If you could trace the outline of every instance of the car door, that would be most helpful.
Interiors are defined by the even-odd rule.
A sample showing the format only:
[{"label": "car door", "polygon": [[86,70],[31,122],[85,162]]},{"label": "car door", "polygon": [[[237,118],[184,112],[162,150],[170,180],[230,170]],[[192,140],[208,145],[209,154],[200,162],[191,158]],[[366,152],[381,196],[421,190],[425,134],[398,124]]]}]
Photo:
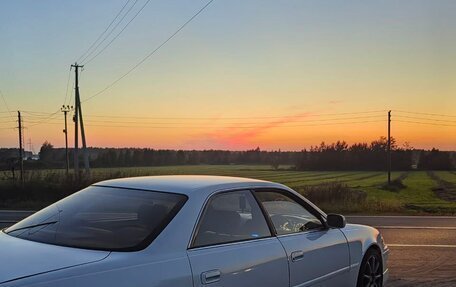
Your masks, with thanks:
[{"label": "car door", "polygon": [[279,287],[289,287],[289,278],[287,257],[283,247],[278,239],[272,234],[265,217],[251,191],[247,190],[239,190],[215,194],[209,199],[200,218],[188,252],[188,256],[193,274],[193,287],[206,286],[240,287],[244,286]]},{"label": "car door", "polygon": [[290,286],[349,286],[349,254],[348,245],[345,237],[342,232],[338,229],[327,228],[320,213],[302,199],[288,191],[282,190],[256,190],[255,195],[266,211],[275,229],[278,238],[285,248],[288,258],[290,274]]}]

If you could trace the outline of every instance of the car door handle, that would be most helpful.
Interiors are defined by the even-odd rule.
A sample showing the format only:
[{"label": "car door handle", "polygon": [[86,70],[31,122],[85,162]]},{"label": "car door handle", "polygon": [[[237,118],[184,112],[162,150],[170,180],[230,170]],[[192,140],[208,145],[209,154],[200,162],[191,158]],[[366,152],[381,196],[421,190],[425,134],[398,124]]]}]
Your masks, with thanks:
[{"label": "car door handle", "polygon": [[304,252],[300,250],[301,251],[295,251],[291,253],[291,260],[294,262],[301,260],[304,258]]},{"label": "car door handle", "polygon": [[220,270],[210,270],[212,271],[203,272],[201,275],[201,280],[203,284],[207,284],[216,282],[220,280],[221,274]]}]

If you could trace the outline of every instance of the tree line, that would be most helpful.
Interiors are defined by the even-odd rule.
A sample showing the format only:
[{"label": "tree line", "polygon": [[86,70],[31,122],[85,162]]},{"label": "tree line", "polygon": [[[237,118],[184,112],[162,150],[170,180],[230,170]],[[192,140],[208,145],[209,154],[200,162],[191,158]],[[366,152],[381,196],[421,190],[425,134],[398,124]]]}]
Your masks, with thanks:
[{"label": "tree line", "polygon": [[[180,150],[137,148],[89,148],[90,163],[92,167],[122,167],[145,166],[186,165],[204,164],[215,165],[238,164],[266,164],[278,169],[282,165],[289,165],[298,170],[385,170],[387,163],[387,140],[384,136],[369,143],[355,143],[350,145],[343,141],[327,144],[323,142],[319,145],[299,151],[264,151],[259,148],[242,151],[214,150]],[[449,170],[456,169],[456,153],[434,149],[430,150],[417,150],[408,146],[398,147],[393,137],[391,141],[392,170],[409,170],[413,169],[434,170]],[[40,160],[26,160],[26,168],[63,168],[65,164],[65,150],[61,148],[54,148],[51,143],[45,142],[40,149]],[[0,149],[0,168],[7,169],[17,164],[18,149]],[[72,165],[74,151],[70,149],[70,161]]]}]

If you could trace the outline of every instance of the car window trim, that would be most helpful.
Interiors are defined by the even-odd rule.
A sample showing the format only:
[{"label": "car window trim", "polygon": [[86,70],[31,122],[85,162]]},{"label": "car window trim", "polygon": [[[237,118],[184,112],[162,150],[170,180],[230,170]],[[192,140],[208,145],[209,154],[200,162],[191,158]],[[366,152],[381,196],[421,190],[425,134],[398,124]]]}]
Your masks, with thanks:
[{"label": "car window trim", "polygon": [[285,196],[291,199],[301,206],[318,219],[321,223],[323,227],[313,230],[307,230],[295,232],[284,234],[278,234],[273,223],[270,215],[267,211],[262,202],[255,196],[257,200],[259,205],[261,206],[262,210],[264,209],[266,213],[268,218],[267,220],[268,224],[272,224],[274,228],[275,234],[276,237],[280,237],[299,234],[303,234],[311,232],[315,232],[329,229],[325,219],[324,215],[322,214],[304,199],[287,190],[278,188],[263,187],[265,188],[256,188],[252,189],[254,193],[269,192],[276,192]]},{"label": "car window trim", "polygon": [[229,246],[233,246],[245,244],[249,243],[258,242],[269,240],[277,238],[276,236],[267,236],[265,237],[260,237],[249,239],[238,240],[229,242],[225,242],[216,244],[211,244],[194,247],[190,247],[186,250],[191,251],[195,251],[205,249],[216,248]]},{"label": "car window trim", "polygon": [[262,203],[257,196],[255,190],[251,189],[250,191],[252,194],[261,210],[262,213],[268,225],[270,231],[273,236],[277,236],[277,231],[274,225],[270,216]]},{"label": "car window trim", "polygon": [[218,246],[228,244],[240,243],[248,241],[261,240],[263,239],[275,237],[275,234],[271,232],[267,217],[266,217],[262,210],[262,214],[267,224],[270,234],[267,236],[232,241],[214,244],[210,244],[201,246],[194,246],[195,241],[197,234],[198,234],[202,219],[206,213],[208,205],[213,197],[217,196],[221,194],[233,192],[246,191],[251,193],[260,210],[262,209],[253,193],[251,188],[246,187],[244,188],[240,188],[225,190],[217,191],[211,194],[206,199],[203,207],[200,211],[197,221],[197,223],[192,233],[191,239],[189,244],[186,250],[193,250],[199,248],[205,248],[213,246]]}]

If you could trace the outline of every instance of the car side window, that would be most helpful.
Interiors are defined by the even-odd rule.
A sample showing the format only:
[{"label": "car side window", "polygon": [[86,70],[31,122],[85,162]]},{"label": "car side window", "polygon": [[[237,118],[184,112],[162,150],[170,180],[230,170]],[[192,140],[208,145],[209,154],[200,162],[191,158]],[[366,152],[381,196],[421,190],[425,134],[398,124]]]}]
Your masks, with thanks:
[{"label": "car side window", "polygon": [[192,247],[197,247],[255,239],[272,236],[265,218],[251,191],[235,191],[223,193],[215,195],[211,198],[206,206],[202,216],[200,220],[196,235],[194,239]]},{"label": "car side window", "polygon": [[255,193],[258,199],[262,204],[270,217],[278,235],[288,234],[322,228],[323,226],[322,222],[302,205],[297,202],[291,197],[282,192],[276,191],[262,191],[260,190]]}]

